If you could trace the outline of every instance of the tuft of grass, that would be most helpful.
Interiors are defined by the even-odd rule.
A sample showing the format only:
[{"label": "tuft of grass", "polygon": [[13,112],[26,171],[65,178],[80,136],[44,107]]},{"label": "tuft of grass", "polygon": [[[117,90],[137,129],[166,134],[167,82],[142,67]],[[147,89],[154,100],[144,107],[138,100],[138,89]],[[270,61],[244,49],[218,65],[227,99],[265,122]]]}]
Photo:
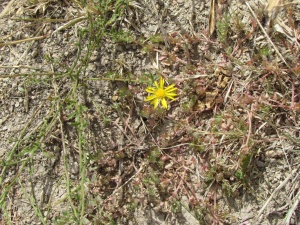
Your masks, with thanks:
[{"label": "tuft of grass", "polygon": [[217,22],[217,30],[218,38],[222,44],[224,44],[226,47],[228,44],[228,37],[230,33],[230,18],[231,18],[230,14],[226,14],[224,15],[223,15],[221,20]]}]

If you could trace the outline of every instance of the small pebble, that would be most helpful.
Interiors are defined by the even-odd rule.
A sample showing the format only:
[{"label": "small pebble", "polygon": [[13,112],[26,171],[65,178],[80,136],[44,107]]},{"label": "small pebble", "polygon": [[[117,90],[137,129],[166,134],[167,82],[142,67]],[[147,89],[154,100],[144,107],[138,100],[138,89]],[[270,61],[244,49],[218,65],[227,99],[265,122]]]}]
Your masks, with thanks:
[{"label": "small pebble", "polygon": [[38,56],[38,50],[36,48],[32,51],[31,55],[34,59],[35,58]]},{"label": "small pebble", "polygon": [[265,153],[266,157],[273,158],[279,158],[283,156],[283,151],[277,150],[278,151],[271,150],[269,151],[268,151]]},{"label": "small pebble", "polygon": [[13,82],[11,87],[13,88],[17,87],[17,82]]},{"label": "small pebble", "polygon": [[256,160],[255,163],[258,168],[264,168],[265,166],[264,162],[260,161],[261,160]]}]

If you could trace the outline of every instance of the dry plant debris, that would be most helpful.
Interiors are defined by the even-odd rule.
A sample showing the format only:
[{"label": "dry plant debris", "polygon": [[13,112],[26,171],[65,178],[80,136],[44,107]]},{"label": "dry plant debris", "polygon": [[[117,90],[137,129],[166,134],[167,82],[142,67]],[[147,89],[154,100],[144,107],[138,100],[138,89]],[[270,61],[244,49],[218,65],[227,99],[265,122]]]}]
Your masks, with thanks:
[{"label": "dry plant debris", "polygon": [[119,0],[26,1],[12,0],[0,2],[0,141],[0,224],[210,224],[299,224],[300,169],[300,89],[299,40],[300,8],[299,1],[245,1],[143,0],[139,1]]}]

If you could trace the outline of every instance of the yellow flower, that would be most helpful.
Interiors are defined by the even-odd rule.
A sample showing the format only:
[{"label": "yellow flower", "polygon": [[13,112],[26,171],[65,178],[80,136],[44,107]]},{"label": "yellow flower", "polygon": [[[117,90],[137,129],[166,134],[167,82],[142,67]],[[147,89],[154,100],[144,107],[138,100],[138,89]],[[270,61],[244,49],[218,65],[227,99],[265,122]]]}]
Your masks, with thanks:
[{"label": "yellow flower", "polygon": [[157,81],[154,82],[155,87],[148,87],[146,88],[146,92],[150,93],[152,95],[147,96],[145,101],[151,101],[151,103],[154,107],[154,109],[161,103],[163,108],[168,108],[166,98],[173,100],[175,100],[175,96],[177,96],[177,94],[173,91],[177,90],[177,89],[174,84],[170,85],[165,88],[164,87],[165,80],[162,78],[160,78],[159,85]]}]

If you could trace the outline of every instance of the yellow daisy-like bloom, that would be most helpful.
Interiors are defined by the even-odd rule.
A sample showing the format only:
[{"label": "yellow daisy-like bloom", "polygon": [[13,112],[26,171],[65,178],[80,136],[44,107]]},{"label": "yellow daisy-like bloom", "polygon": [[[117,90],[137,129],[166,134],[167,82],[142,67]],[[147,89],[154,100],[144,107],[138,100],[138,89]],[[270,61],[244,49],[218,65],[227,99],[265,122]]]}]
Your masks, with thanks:
[{"label": "yellow daisy-like bloom", "polygon": [[154,110],[161,102],[162,107],[166,109],[168,108],[166,98],[173,100],[175,100],[175,96],[177,96],[177,95],[174,91],[178,89],[175,86],[175,84],[170,85],[165,88],[164,85],[165,81],[161,76],[159,83],[159,85],[157,81],[154,82],[155,87],[148,87],[146,88],[146,92],[150,93],[152,95],[147,96],[145,101],[151,101],[151,103],[154,107]]}]

